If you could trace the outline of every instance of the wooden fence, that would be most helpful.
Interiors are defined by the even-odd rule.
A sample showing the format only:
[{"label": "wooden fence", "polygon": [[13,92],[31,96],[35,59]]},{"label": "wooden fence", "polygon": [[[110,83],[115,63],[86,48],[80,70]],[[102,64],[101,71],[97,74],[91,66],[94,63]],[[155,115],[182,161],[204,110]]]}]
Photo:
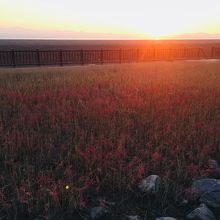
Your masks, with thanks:
[{"label": "wooden fence", "polygon": [[202,48],[179,48],[165,49],[151,48],[149,49],[135,49],[103,50],[16,50],[12,49],[8,51],[0,51],[0,67],[32,66],[55,65],[75,65],[92,64],[115,63],[138,62],[158,60],[179,60],[202,59],[220,59],[220,48],[211,48],[211,54],[207,55]]}]

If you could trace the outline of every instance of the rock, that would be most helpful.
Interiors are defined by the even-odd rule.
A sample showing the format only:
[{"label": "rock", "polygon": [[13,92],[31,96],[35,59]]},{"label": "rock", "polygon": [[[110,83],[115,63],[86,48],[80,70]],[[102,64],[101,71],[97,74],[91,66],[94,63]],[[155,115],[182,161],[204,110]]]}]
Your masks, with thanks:
[{"label": "rock", "polygon": [[160,177],[157,175],[151,175],[141,181],[138,185],[138,187],[142,193],[154,194],[158,192],[160,183]]},{"label": "rock", "polygon": [[142,220],[142,218],[140,216],[136,215],[131,215],[127,216],[126,214],[126,220]]},{"label": "rock", "polygon": [[209,161],[208,159],[208,165],[210,169],[215,169],[219,168],[219,165],[217,161],[215,160],[210,159]]},{"label": "rock", "polygon": [[105,207],[112,207],[116,205],[116,204],[117,203],[108,201],[104,198],[99,198],[98,200],[100,204],[100,206]]},{"label": "rock", "polygon": [[210,190],[205,193],[201,195],[200,200],[200,202],[204,203],[211,208],[218,209],[220,209],[220,179],[217,184],[210,189]]},{"label": "rock", "polygon": [[209,178],[211,178],[220,179],[220,167],[217,161],[215,160],[210,159],[209,161],[208,159],[208,166],[210,170]]},{"label": "rock", "polygon": [[212,191],[213,187],[217,186],[215,185],[220,185],[220,180],[207,178],[208,179],[202,179],[193,181],[192,188],[192,194],[193,192],[194,196],[199,197],[205,193]]},{"label": "rock", "polygon": [[161,218],[156,218],[156,220],[178,220],[176,218],[170,217],[159,217]]},{"label": "rock", "polygon": [[214,179],[200,179],[202,180],[197,180],[193,182],[192,187],[192,191],[199,199],[200,197],[200,202],[205,204],[209,207],[211,208],[218,209],[220,208],[220,180]]},{"label": "rock", "polygon": [[220,179],[220,168],[219,168],[212,170],[209,176],[211,178]]},{"label": "rock", "polygon": [[201,204],[198,208],[195,209],[185,217],[188,219],[195,220],[215,220],[215,217],[211,210],[208,208],[207,207],[205,204]]},{"label": "rock", "polygon": [[220,179],[220,168],[216,169],[213,173],[213,175],[214,175],[216,179]]},{"label": "rock", "polygon": [[99,219],[103,219],[106,215],[108,212],[108,210],[106,208],[99,206],[95,207],[93,207],[90,212],[91,219],[94,220]]},{"label": "rock", "polygon": [[187,199],[183,199],[179,204],[180,207],[183,207],[188,205],[189,201]]}]

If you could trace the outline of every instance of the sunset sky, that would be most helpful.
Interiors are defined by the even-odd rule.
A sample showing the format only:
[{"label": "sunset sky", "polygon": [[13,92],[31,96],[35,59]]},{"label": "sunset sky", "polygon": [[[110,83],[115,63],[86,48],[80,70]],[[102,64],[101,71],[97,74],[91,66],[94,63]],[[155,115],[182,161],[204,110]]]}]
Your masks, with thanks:
[{"label": "sunset sky", "polygon": [[83,39],[146,39],[151,38],[155,39],[162,38],[220,38],[220,0],[126,0],[36,0],[0,0],[0,38],[60,38]]}]

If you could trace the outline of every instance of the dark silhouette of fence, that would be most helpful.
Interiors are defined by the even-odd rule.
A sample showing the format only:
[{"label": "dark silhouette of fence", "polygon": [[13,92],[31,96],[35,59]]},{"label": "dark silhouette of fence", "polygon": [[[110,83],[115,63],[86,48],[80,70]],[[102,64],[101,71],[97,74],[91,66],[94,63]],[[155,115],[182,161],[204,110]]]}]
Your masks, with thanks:
[{"label": "dark silhouette of fence", "polygon": [[10,67],[23,66],[32,66],[55,65],[73,65],[94,64],[115,63],[138,62],[158,60],[179,60],[202,59],[220,59],[220,48],[212,48],[211,54],[207,56],[205,52],[202,48],[173,48],[171,49],[152,48],[148,49],[135,49],[103,50],[16,50],[12,49],[9,51],[0,51],[0,67],[4,67],[6,66]]}]

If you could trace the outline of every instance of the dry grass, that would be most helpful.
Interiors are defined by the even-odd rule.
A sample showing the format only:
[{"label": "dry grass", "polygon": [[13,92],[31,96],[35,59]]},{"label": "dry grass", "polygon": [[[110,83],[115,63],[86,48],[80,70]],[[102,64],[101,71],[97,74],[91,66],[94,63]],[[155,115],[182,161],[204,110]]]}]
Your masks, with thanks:
[{"label": "dry grass", "polygon": [[[90,206],[92,196],[108,196],[112,199],[122,199],[127,195],[136,196],[135,185],[143,177],[153,173],[161,175],[162,181],[162,187],[158,198],[154,198],[155,206],[151,205],[151,209],[163,214],[170,214],[170,204],[175,207],[175,202],[185,193],[193,178],[206,176],[208,172],[206,165],[207,161],[210,157],[220,161],[220,62],[154,62],[135,64],[71,67],[63,67],[12,69],[0,69],[0,76],[0,192],[0,215],[11,216],[25,216],[25,218],[32,218],[40,215],[50,219],[62,213],[71,213],[74,208],[81,208]],[[149,203],[149,199],[141,209],[143,211]],[[67,184],[69,189],[64,189]],[[152,217],[151,213],[147,214]]]}]

